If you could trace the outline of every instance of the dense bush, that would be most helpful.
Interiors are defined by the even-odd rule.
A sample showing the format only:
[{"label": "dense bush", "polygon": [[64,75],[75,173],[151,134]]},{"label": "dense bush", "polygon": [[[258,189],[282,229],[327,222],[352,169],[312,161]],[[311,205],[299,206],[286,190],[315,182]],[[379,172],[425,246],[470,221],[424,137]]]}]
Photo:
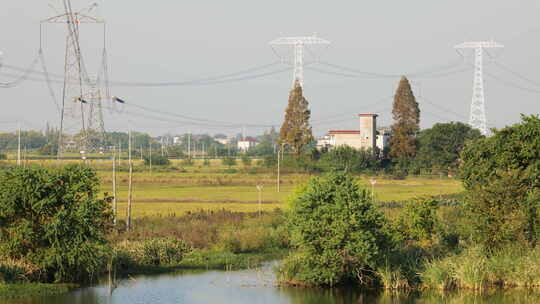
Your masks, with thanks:
[{"label": "dense bush", "polygon": [[325,285],[330,286],[352,281],[361,284],[367,284],[375,280],[374,270],[383,262],[385,253],[393,249],[393,243],[390,235],[387,231],[387,224],[383,215],[372,205],[370,193],[360,188],[352,176],[341,173],[334,173],[322,178],[313,178],[291,201],[290,211],[288,215],[288,227],[291,234],[291,245],[297,249],[284,262],[279,271],[280,279],[285,282],[313,285]]},{"label": "dense bush", "polygon": [[399,231],[408,239],[412,239],[418,241],[431,240],[435,234],[438,223],[438,219],[436,213],[438,206],[438,202],[430,198],[426,198],[422,199],[418,199],[407,202],[399,219]]},{"label": "dense bush", "polygon": [[540,208],[540,118],[536,116],[523,116],[521,123],[494,132],[493,136],[476,141],[474,145],[467,146],[462,153],[462,163],[460,169],[460,174],[467,192],[467,201],[471,216],[475,218],[474,224],[477,240],[490,250],[502,247],[507,244],[518,243],[535,246],[539,236],[540,224],[540,218],[538,213]]},{"label": "dense bush", "polygon": [[42,269],[42,280],[48,281],[67,282],[87,280],[102,270],[103,258],[107,253],[104,235],[112,221],[109,206],[110,198],[98,199],[99,180],[93,169],[77,166],[69,166],[62,169],[14,168],[0,172],[0,254],[13,259],[22,259]]},{"label": "dense bush", "polygon": [[120,266],[131,263],[125,261],[131,259],[132,264],[149,266],[168,265],[175,265],[180,263],[185,255],[191,251],[191,247],[181,240],[170,238],[153,238],[141,241],[126,241],[120,244],[117,249],[117,262]]},{"label": "dense bush", "polygon": [[151,160],[151,163],[152,165],[161,166],[169,165],[170,163],[169,159],[167,157],[159,155],[160,154],[153,154],[151,157],[147,155],[148,156],[144,156],[144,161],[145,165],[149,165]]},{"label": "dense bush", "polygon": [[379,168],[380,164],[377,155],[371,150],[362,150],[356,149],[346,146],[342,146],[331,150],[321,156],[320,165],[325,171],[332,170],[338,170],[348,172],[354,172],[358,173],[367,170],[375,170]]}]

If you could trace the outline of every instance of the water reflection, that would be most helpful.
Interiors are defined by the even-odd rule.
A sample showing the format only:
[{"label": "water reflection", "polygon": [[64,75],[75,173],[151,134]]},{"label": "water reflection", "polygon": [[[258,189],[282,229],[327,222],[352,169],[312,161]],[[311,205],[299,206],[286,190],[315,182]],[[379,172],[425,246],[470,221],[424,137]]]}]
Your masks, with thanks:
[{"label": "water reflection", "polygon": [[121,280],[114,292],[110,296],[107,282],[94,286],[79,289],[64,295],[40,297],[7,301],[6,304],[82,304],[181,303],[189,304],[210,303],[268,303],[277,304],[281,303],[316,304],[324,303],[335,304],[346,304],[377,303],[381,304],[400,303],[454,303],[465,304],[472,303],[476,304],[489,303],[497,304],[540,303],[540,293],[521,290],[515,291],[499,291],[482,294],[462,293],[443,294],[435,292],[403,294],[378,292],[378,293],[368,292],[353,288],[343,289],[321,289],[283,288],[273,285],[272,267],[268,266],[262,269],[232,272],[219,272],[215,271],[201,272],[182,272],[171,274],[151,276],[138,276]]}]

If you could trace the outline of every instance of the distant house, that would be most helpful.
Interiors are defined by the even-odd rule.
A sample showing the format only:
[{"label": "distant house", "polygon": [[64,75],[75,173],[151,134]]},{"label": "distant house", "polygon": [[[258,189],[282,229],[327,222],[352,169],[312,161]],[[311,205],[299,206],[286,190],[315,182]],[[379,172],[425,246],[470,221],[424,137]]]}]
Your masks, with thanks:
[{"label": "distant house", "polygon": [[374,150],[375,148],[384,149],[388,144],[389,133],[387,131],[381,135],[377,130],[377,114],[359,114],[359,130],[332,130],[328,131],[327,135],[317,141],[317,146],[320,148],[325,147],[329,148],[343,146],[348,146],[357,149],[370,149]]},{"label": "distant house", "polygon": [[230,140],[231,139],[225,138],[214,138],[215,141],[221,144],[225,145],[229,144]]},{"label": "distant house", "polygon": [[182,138],[178,136],[174,136],[176,137],[173,137],[173,144],[176,145],[180,145],[182,142]]},{"label": "distant house", "polygon": [[256,139],[251,137],[247,137],[237,142],[237,146],[238,150],[243,151],[241,152],[246,152],[250,149],[256,146],[258,143]]},{"label": "distant house", "polygon": [[390,145],[389,140],[391,136],[391,129],[387,127],[383,127],[385,128],[378,128],[377,133],[376,145],[378,149],[382,151],[383,150]]}]

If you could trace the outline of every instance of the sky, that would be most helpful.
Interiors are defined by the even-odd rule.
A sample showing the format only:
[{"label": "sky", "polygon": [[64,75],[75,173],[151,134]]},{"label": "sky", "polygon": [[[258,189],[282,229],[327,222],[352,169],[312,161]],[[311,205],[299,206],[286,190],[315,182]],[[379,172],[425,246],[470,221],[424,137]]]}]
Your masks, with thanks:
[{"label": "sky", "polygon": [[[520,114],[538,114],[540,110],[540,76],[536,72],[540,63],[540,2],[536,0],[502,0],[318,1],[256,1],[250,0],[212,1],[205,0],[191,1],[162,0],[155,1],[101,0],[95,14],[107,21],[105,40],[109,65],[109,78],[116,82],[181,82],[227,74],[275,63],[266,69],[253,73],[258,74],[289,69],[293,51],[286,47],[271,48],[268,42],[278,37],[316,35],[331,42],[329,47],[313,47],[306,50],[304,93],[310,104],[314,134],[321,135],[331,129],[358,129],[357,113],[375,113],[379,115],[379,126],[392,124],[391,108],[392,97],[399,81],[399,75],[410,75],[412,86],[421,110],[421,128],[427,128],[438,122],[468,121],[473,86],[472,52],[457,53],[453,46],[462,42],[494,39],[504,45],[505,49],[490,51],[485,57],[485,89],[488,126],[500,128],[520,121]],[[156,135],[167,133],[215,133],[257,135],[272,125],[278,128],[282,122],[293,77],[292,70],[239,81],[197,85],[151,87],[111,86],[111,93],[124,99],[128,105],[115,111],[105,110],[105,128],[110,131],[125,131],[130,128]],[[61,1],[2,0],[0,7],[0,47],[5,65],[27,67],[38,54],[40,21],[55,14],[63,9]],[[45,81],[26,81],[13,88],[0,88],[0,99],[3,105],[0,115],[0,131],[11,131],[17,126],[10,121],[22,120],[24,128],[41,129],[48,123],[59,126],[58,112]],[[42,27],[42,48],[50,74],[62,74],[64,69],[66,24],[47,24]],[[82,24],[81,29],[81,47],[89,73],[94,76],[98,71],[104,42],[102,25]],[[18,72],[0,67],[0,82],[11,81]],[[366,79],[344,69],[394,76]],[[62,84],[53,82],[52,87],[57,103],[62,97]],[[72,0],[74,9],[88,6],[95,1]],[[189,122],[179,115],[200,118]],[[429,71],[442,71],[433,74],[413,75]],[[441,70],[453,66],[448,74]],[[337,70],[329,64],[343,67]]]}]

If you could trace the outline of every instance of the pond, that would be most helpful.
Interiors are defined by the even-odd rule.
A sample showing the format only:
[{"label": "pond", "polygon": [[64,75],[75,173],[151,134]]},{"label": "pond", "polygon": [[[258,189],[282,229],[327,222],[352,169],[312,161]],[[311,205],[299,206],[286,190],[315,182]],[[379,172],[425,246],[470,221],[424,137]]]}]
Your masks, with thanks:
[{"label": "pond", "polygon": [[274,282],[274,276],[272,270],[273,265],[268,264],[261,268],[239,271],[184,271],[167,274],[138,276],[130,277],[120,280],[116,283],[117,287],[111,293],[107,282],[88,287],[80,288],[62,295],[38,297],[3,301],[7,304],[128,304],[165,303],[199,304],[214,303],[270,303],[274,304],[297,303],[307,304],[332,303],[338,304],[353,303],[469,303],[502,303],[540,303],[540,293],[521,290],[511,291],[497,291],[484,294],[475,294],[468,292],[460,293],[442,294],[437,292],[402,294],[380,292],[376,293],[368,293],[356,288],[340,289],[323,289],[289,288],[277,287]]}]

